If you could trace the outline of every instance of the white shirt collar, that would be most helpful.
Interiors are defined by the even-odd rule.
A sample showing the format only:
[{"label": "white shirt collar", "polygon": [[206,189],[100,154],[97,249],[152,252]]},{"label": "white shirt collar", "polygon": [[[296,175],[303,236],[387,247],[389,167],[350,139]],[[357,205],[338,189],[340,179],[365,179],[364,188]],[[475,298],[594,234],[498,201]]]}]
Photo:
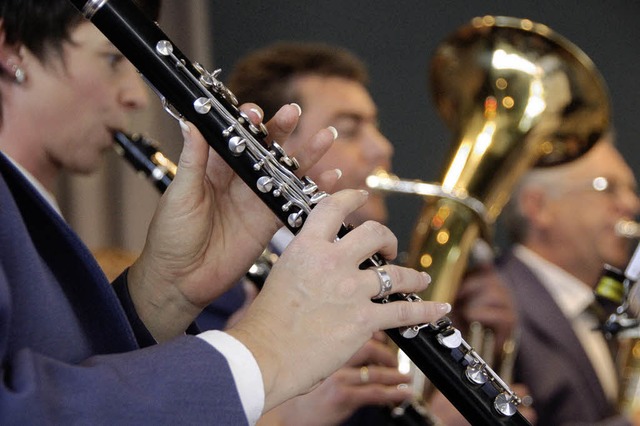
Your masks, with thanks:
[{"label": "white shirt collar", "polygon": [[515,256],[528,266],[537,277],[558,305],[566,317],[571,318],[575,318],[583,312],[588,306],[594,302],[595,298],[590,287],[574,276],[558,266],[546,260],[529,249],[521,245],[516,245],[513,250]]},{"label": "white shirt collar", "polygon": [[4,154],[7,158],[23,175],[31,184],[37,191],[50,205],[61,217],[62,213],[58,204],[53,194],[49,191],[28,171],[23,167],[16,161],[4,152]]}]

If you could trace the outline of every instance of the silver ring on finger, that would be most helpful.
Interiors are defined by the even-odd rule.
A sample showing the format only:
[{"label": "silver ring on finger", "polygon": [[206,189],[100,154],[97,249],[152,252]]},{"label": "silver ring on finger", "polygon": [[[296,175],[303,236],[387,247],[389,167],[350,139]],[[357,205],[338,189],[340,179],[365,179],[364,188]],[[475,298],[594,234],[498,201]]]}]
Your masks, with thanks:
[{"label": "silver ring on finger", "polygon": [[377,268],[372,268],[376,273],[378,277],[380,286],[378,294],[373,297],[373,299],[378,299],[383,298],[391,292],[392,288],[392,281],[390,276],[387,272],[383,267],[375,267]]}]

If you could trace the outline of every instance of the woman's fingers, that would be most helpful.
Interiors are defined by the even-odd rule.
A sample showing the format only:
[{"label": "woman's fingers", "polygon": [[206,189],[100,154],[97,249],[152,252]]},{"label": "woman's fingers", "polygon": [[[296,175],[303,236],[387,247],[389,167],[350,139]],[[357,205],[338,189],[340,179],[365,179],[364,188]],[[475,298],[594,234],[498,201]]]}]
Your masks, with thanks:
[{"label": "woman's fingers", "polygon": [[383,304],[379,304],[373,307],[379,310],[378,314],[374,317],[380,320],[376,325],[378,329],[387,329],[396,328],[413,324],[415,325],[433,322],[437,320],[451,311],[451,306],[447,303],[423,301],[414,302],[402,301],[394,301],[394,302]]}]

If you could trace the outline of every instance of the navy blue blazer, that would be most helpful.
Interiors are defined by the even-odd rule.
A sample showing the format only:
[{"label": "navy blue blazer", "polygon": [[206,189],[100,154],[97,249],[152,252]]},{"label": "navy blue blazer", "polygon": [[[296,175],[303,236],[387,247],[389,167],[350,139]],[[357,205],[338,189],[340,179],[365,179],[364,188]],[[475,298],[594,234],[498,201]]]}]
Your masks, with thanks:
[{"label": "navy blue blazer", "polygon": [[90,253],[71,229],[4,156],[0,153],[0,354],[2,358],[2,382],[0,390],[0,425],[50,424],[132,425],[221,424],[246,424],[246,419],[226,360],[207,343],[193,336],[186,336],[156,346],[136,314],[128,295],[124,276],[114,291]]},{"label": "navy blue blazer", "polygon": [[581,345],[570,324],[543,285],[528,267],[510,252],[498,262],[498,270],[515,297],[521,331],[520,340],[514,373],[515,382],[526,384],[529,388],[538,417],[537,424],[541,426],[568,425],[630,425],[626,419],[616,414],[616,409],[607,399],[586,353]]}]

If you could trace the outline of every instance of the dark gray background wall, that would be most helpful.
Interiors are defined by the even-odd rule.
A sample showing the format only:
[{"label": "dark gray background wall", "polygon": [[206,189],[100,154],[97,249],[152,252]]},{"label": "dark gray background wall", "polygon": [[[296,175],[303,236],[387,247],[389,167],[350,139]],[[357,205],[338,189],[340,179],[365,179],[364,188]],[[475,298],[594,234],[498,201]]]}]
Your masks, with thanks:
[{"label": "dark gray background wall", "polygon": [[[491,14],[526,18],[546,24],[582,48],[597,65],[609,85],[620,149],[634,170],[640,170],[640,152],[637,135],[639,129],[640,75],[640,2],[633,0],[555,0],[530,1],[428,0],[360,1],[338,0],[314,1],[212,0],[212,26],[215,67],[223,68],[223,78],[237,58],[251,50],[277,40],[314,40],[339,44],[352,50],[369,65],[372,78],[371,92],[379,106],[382,130],[395,145],[394,171],[401,177],[434,180],[439,176],[449,144],[450,136],[437,116],[427,84],[426,70],[432,53],[443,38],[473,17]],[[405,196],[390,197],[391,220],[389,226],[399,236],[400,247],[405,249],[422,202]]]}]

